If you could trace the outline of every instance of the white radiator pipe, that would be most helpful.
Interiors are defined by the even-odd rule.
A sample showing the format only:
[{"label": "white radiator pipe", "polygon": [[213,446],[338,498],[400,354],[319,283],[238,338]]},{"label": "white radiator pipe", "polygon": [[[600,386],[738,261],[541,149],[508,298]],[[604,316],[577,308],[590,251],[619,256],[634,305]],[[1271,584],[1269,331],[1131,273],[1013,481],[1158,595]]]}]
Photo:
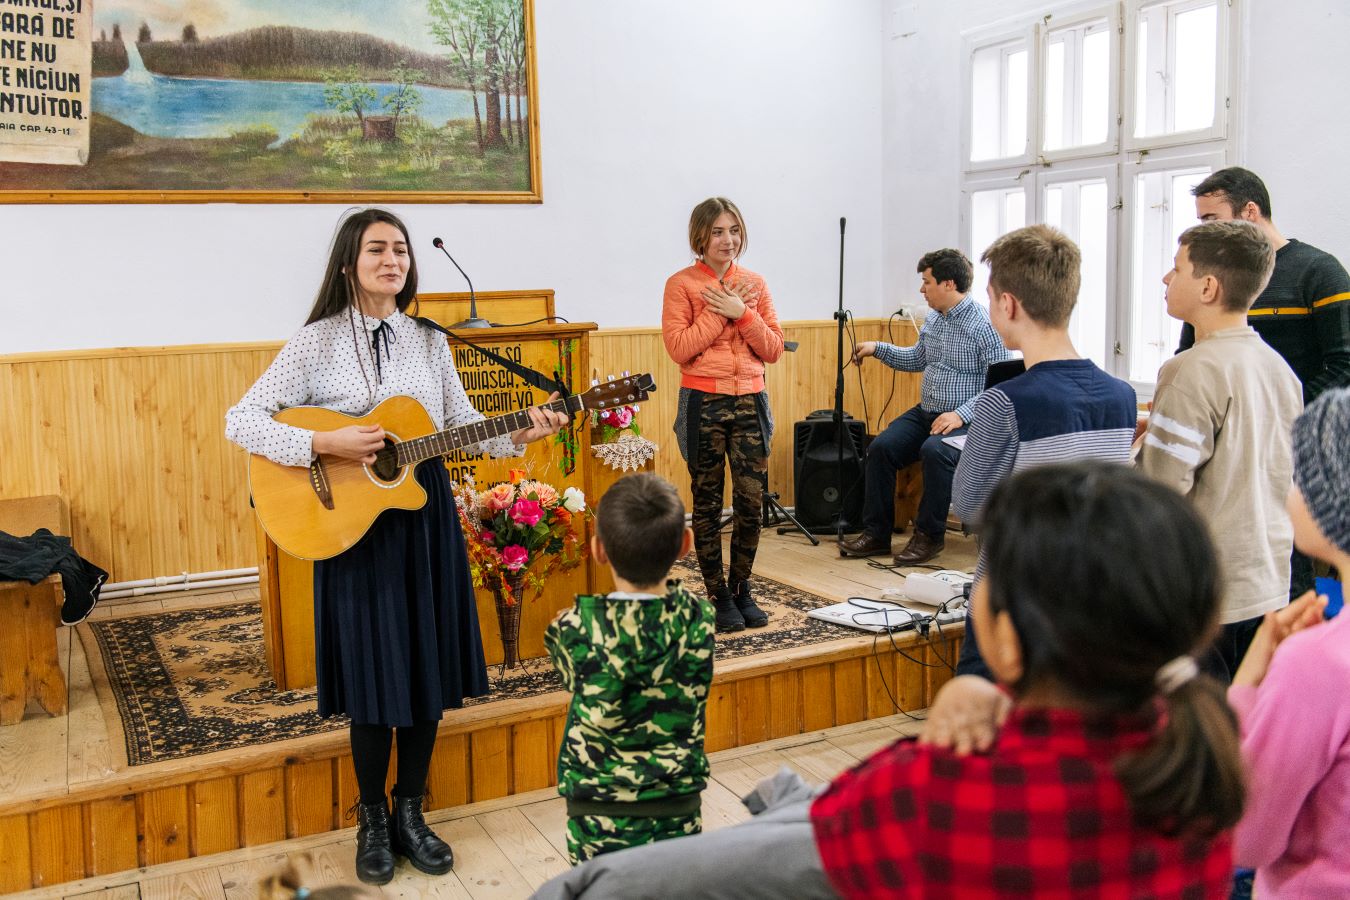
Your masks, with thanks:
[{"label": "white radiator pipe", "polygon": [[147,587],[160,587],[168,585],[177,585],[180,590],[193,589],[187,584],[195,582],[247,576],[258,576],[258,567],[245,568],[197,573],[184,572],[177,575],[114,583],[108,583],[103,586],[101,597],[128,589]]},{"label": "white radiator pipe", "polygon": [[257,584],[259,577],[255,574],[250,576],[193,581],[180,584],[139,586],[119,589],[114,591],[102,590],[99,595],[100,601],[124,599],[151,594],[213,588],[221,588]]}]

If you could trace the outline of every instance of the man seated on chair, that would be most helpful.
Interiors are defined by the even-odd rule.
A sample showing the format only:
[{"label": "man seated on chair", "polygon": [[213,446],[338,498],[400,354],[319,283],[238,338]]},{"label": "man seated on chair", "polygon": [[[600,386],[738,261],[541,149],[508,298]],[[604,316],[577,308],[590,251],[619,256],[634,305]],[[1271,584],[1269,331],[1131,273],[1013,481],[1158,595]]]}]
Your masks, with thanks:
[{"label": "man seated on chair", "polygon": [[885,342],[865,341],[854,347],[853,361],[857,366],[870,355],[896,370],[924,373],[919,403],[895,420],[871,444],[867,454],[863,527],[859,535],[839,542],[839,555],[861,557],[890,555],[894,519],[894,497],[898,470],[916,462],[923,461],[923,492],[911,540],[893,560],[896,565],[919,565],[932,559],[943,550],[952,482],[960,451],[943,439],[964,433],[971,420],[975,399],[983,387],[989,364],[1010,358],[986,311],[968,294],[973,278],[973,265],[959,250],[943,249],[924,254],[916,267],[922,278],[921,292],[933,313],[925,319],[915,346],[900,348]]}]

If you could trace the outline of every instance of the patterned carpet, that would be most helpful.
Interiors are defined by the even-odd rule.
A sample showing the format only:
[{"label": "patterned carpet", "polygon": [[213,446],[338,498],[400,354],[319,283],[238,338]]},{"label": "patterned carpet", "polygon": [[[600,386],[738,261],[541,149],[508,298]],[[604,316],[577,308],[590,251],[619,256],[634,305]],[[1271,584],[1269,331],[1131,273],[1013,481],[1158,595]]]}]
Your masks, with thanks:
[{"label": "patterned carpet", "polygon": [[[270,676],[264,655],[260,607],[255,601],[87,622],[78,627],[106,707],[114,703],[124,733],[128,765],[141,765],[326,732],[347,727],[345,718],[319,719],[313,690],[278,691]],[[768,627],[718,636],[717,659],[724,660],[855,636],[855,631],[805,617],[805,611],[833,602],[757,575],[752,577],[753,594],[771,618]],[[491,666],[492,693],[467,703],[471,706],[559,691],[560,684],[547,659],[531,661],[501,678]],[[694,566],[682,559],[672,574],[698,589],[702,583]],[[101,668],[95,664],[95,650],[105,663]]]}]

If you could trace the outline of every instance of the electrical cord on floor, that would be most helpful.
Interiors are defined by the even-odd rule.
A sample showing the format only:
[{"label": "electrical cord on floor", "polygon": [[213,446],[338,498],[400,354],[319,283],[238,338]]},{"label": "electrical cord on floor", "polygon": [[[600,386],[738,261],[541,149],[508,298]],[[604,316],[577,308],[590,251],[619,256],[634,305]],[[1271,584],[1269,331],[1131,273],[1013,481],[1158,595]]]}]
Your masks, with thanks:
[{"label": "electrical cord on floor", "polygon": [[[939,606],[934,613],[926,616],[917,615],[914,610],[907,610],[912,617],[907,621],[873,633],[872,655],[878,676],[894,710],[917,722],[923,722],[925,718],[912,715],[901,707],[887,680],[879,658],[879,641],[882,634],[886,635],[895,653],[923,668],[945,668],[955,673],[955,666],[938,646],[950,646],[951,640],[943,633],[942,624],[939,617],[948,612],[948,606],[953,600],[965,598],[952,598]],[[895,637],[896,632],[910,630],[912,627],[923,640],[923,645],[931,649],[939,663],[930,663],[911,655],[899,646]],[[889,603],[867,598],[849,597],[847,601],[850,605],[860,606],[865,611],[853,614],[853,621],[858,625],[858,616],[879,611],[874,607],[865,607],[855,601],[864,600],[874,603]],[[937,640],[929,636],[934,627],[937,632]]]}]

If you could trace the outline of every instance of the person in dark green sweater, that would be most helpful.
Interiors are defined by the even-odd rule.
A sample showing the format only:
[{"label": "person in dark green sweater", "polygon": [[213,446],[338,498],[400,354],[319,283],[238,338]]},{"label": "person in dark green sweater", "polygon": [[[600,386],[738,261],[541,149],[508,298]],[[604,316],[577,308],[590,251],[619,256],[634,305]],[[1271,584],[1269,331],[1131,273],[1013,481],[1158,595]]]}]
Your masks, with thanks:
[{"label": "person in dark green sweater", "polygon": [[567,846],[574,864],[611,851],[701,831],[701,797],[709,772],[704,746],[706,703],[713,671],[714,619],[712,606],[668,577],[672,564],[691,549],[693,534],[685,525],[685,509],[673,485],[654,474],[640,473],[621,478],[600,500],[591,548],[597,562],[609,565],[618,589],[604,596],[581,595],[546,628],[545,644],[567,690],[573,693],[557,763],[558,792],[568,801]]}]

